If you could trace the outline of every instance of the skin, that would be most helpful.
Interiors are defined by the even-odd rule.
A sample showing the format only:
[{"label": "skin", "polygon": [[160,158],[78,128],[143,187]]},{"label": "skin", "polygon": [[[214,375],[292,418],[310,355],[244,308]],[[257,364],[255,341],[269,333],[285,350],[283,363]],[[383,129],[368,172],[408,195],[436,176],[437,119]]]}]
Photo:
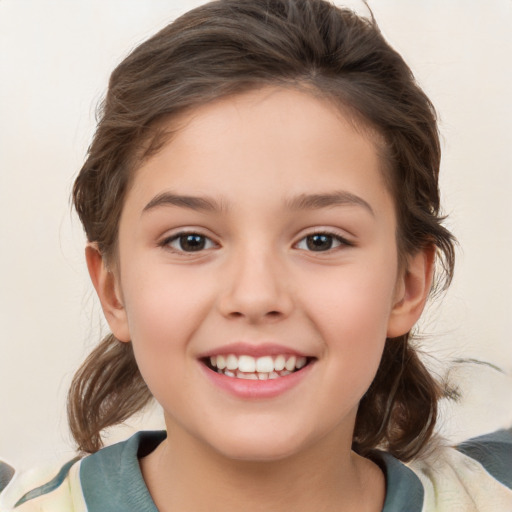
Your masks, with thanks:
[{"label": "skin", "polygon": [[[87,246],[88,267],[111,329],[119,341],[132,342],[141,373],[164,412],[169,438],[141,462],[142,473],[159,511],[239,510],[242,503],[244,510],[381,510],[385,495],[384,476],[375,464],[354,454],[350,449],[358,403],[376,374],[386,338],[407,333],[420,316],[431,284],[433,252],[427,249],[409,257],[406,269],[399,269],[396,241],[397,222],[392,198],[385,185],[378,155],[377,138],[356,126],[328,102],[292,89],[265,88],[209,103],[172,122],[180,127],[169,143],[137,170],[120,219],[117,262],[109,269],[94,244]],[[275,398],[245,400],[221,390],[207,379],[199,355],[239,340],[252,345],[273,342],[306,354],[315,361],[298,384]],[[205,197],[219,207],[212,210],[157,200],[164,194]],[[324,195],[341,191],[343,200],[335,204],[298,207],[297,199],[313,194]],[[184,231],[199,234],[205,249],[187,253],[176,236]],[[311,235],[325,233],[328,250],[310,250]]]}]

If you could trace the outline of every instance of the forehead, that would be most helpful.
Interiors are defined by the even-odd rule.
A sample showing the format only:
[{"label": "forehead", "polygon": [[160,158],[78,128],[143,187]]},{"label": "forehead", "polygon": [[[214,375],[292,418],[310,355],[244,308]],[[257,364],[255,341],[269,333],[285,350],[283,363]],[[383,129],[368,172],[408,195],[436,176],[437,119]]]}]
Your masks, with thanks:
[{"label": "forehead", "polygon": [[[172,139],[184,142],[190,137],[201,136],[206,141],[213,137],[233,136],[232,128],[237,123],[242,130],[238,130],[239,137],[248,136],[252,142],[259,142],[268,146],[272,127],[279,131],[279,138],[274,138],[275,143],[279,145],[286,136],[290,141],[305,142],[309,145],[329,144],[328,132],[334,128],[334,132],[338,131],[340,124],[345,128],[344,139],[350,134],[353,142],[357,139],[378,153],[385,148],[384,138],[355,108],[345,104],[339,99],[322,92],[315,88],[301,85],[295,87],[273,86],[268,85],[252,89],[246,92],[222,97],[204,104],[193,107],[174,117],[163,121],[160,127],[172,134]],[[258,130],[263,126],[267,127],[264,132]],[[217,130],[212,134],[212,127]]]},{"label": "forehead", "polygon": [[160,127],[172,134],[157,154],[149,158],[135,173],[132,190],[148,197],[159,193],[166,188],[178,189],[184,193],[203,193],[271,200],[273,190],[286,191],[288,195],[299,195],[305,193],[324,193],[333,189],[347,188],[349,192],[381,195],[386,188],[382,170],[381,144],[375,132],[359,123],[350,112],[334,106],[333,102],[304,91],[271,87],[266,87],[238,95],[226,97],[195,108],[169,121]]}]

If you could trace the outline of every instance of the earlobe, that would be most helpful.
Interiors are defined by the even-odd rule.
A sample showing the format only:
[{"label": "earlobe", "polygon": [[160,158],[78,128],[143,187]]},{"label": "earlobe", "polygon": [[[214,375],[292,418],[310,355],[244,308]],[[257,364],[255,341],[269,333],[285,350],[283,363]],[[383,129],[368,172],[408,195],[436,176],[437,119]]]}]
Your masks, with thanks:
[{"label": "earlobe", "polygon": [[96,243],[88,243],[85,250],[87,265],[90,277],[101,303],[102,309],[106,319],[112,332],[117,339],[124,342],[130,342],[130,336],[126,314],[116,276],[107,266],[104,258],[98,248]]},{"label": "earlobe", "polygon": [[388,324],[387,338],[392,338],[403,335],[410,331],[419,318],[423,310],[430,291],[433,277],[434,264],[436,251],[435,246],[429,246],[408,258],[407,267],[403,272],[399,282],[397,282],[395,303],[391,312]]}]

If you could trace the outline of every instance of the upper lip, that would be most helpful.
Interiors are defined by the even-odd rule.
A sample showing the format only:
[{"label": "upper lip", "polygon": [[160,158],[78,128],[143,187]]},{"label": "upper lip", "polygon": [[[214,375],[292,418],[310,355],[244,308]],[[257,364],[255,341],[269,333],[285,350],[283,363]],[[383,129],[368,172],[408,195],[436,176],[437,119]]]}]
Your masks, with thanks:
[{"label": "upper lip", "polygon": [[259,357],[271,355],[294,355],[298,357],[312,357],[294,348],[278,344],[265,342],[259,343],[233,342],[207,351],[197,356],[201,359],[219,355],[226,355],[233,354],[237,356],[246,355],[254,357]]}]

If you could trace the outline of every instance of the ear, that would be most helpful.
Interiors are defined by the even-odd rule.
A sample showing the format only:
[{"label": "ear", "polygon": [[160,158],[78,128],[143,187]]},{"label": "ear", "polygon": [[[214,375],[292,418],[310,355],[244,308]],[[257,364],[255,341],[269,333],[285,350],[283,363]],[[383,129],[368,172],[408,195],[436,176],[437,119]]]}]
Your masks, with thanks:
[{"label": "ear", "polygon": [[122,302],[122,298],[117,278],[113,271],[109,270],[103,257],[96,243],[88,243],[85,251],[88,270],[93,284],[100,301],[106,319],[112,332],[117,339],[123,342],[129,342],[131,339],[128,326],[126,311]]},{"label": "ear", "polygon": [[435,246],[430,246],[409,257],[407,261],[407,266],[403,271],[397,283],[395,294],[395,302],[388,323],[387,338],[393,338],[405,334],[410,331],[419,318],[423,310],[430,291],[432,282],[436,249]]}]

